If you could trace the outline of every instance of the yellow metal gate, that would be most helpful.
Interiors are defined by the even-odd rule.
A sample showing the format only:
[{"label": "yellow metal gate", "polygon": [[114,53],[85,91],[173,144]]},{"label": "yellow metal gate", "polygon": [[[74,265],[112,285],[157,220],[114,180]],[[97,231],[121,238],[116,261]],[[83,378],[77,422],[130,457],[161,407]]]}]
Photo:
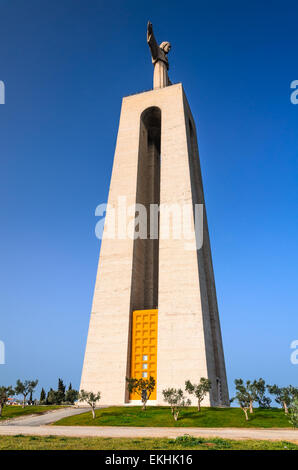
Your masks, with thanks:
[{"label": "yellow metal gate", "polygon": [[[141,378],[148,379],[151,375],[156,381],[157,373],[157,340],[158,318],[158,309],[152,310],[139,310],[133,311],[132,324],[132,336],[131,359],[131,377],[136,378]],[[133,392],[130,396],[130,400],[140,400],[140,396]],[[154,390],[149,399],[156,400],[156,385]]]}]

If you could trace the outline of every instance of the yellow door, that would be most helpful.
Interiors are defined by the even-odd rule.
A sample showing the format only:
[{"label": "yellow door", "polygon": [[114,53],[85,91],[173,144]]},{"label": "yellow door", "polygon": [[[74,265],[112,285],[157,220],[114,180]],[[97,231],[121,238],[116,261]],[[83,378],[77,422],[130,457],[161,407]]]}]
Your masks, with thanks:
[{"label": "yellow door", "polygon": [[[131,361],[131,378],[141,378],[148,379],[151,375],[156,381],[157,373],[157,339],[158,317],[158,309],[152,310],[137,310],[133,312],[132,325],[132,338]],[[140,396],[133,392],[130,396],[130,400],[141,400]],[[149,399],[155,400],[156,398],[156,386]]]}]

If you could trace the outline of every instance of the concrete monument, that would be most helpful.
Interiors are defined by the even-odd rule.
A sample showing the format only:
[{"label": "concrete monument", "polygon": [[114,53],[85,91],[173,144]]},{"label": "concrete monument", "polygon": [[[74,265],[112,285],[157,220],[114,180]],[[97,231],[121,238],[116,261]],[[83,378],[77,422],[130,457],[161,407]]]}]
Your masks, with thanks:
[{"label": "concrete monument", "polygon": [[[80,389],[102,393],[101,405],[139,404],[137,397],[128,393],[126,385],[126,377],[144,378],[155,377],[156,387],[149,404],[164,404],[162,390],[169,387],[184,388],[186,379],[197,384],[202,376],[212,380],[212,388],[203,404],[207,406],[229,406],[229,399],[208,228],[194,119],[181,83],[171,85],[168,76],[168,62],[169,42],[158,45],[154,37],[150,21],[147,30],[147,38],[154,66],[154,89],[123,98],[108,201],[108,206],[95,287]],[[125,196],[127,204],[136,208],[141,204],[150,211],[150,207],[190,207],[189,227],[195,231],[195,205],[203,205],[203,245],[191,250],[186,249],[185,239],[161,236],[160,228],[167,223],[165,212],[160,210],[156,237],[138,237],[137,223],[128,225],[126,236],[112,238],[107,236],[107,221],[119,208],[119,197]]]}]

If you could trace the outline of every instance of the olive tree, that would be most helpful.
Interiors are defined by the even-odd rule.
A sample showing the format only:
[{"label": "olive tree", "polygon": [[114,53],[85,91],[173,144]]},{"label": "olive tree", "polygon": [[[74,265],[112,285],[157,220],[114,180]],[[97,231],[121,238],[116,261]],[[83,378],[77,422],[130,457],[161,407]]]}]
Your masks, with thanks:
[{"label": "olive tree", "polygon": [[289,420],[293,427],[294,428],[298,428],[298,397],[296,397],[293,401],[290,406],[290,409]]},{"label": "olive tree", "polygon": [[23,403],[22,407],[24,408],[25,407],[26,397],[33,392],[36,387],[38,383],[38,380],[32,381],[34,380],[26,380],[23,382],[19,379],[18,378],[15,389],[15,394],[18,395],[23,395]]},{"label": "olive tree", "polygon": [[78,401],[86,402],[91,408],[92,414],[93,419],[95,419],[95,413],[96,403],[100,400],[101,396],[101,392],[97,392],[97,394],[93,393],[94,392],[89,392],[82,389],[79,394],[78,397]]},{"label": "olive tree", "polygon": [[151,376],[150,375],[149,379],[145,379],[141,378],[140,379],[134,378],[126,378],[127,386],[129,393],[135,393],[140,396],[142,403],[142,410],[146,410],[146,404],[155,388],[155,383],[156,385],[155,379]]},{"label": "olive tree", "polygon": [[235,379],[234,384],[235,382],[236,393],[237,391],[235,398],[237,398],[237,394],[239,394],[239,396],[245,397],[248,399],[249,403],[249,409],[250,413],[253,413],[253,404],[257,399],[257,394],[256,383],[249,380],[246,381],[246,385],[242,379]]},{"label": "olive tree", "polygon": [[191,404],[191,401],[184,396],[182,389],[179,389],[170,388],[163,390],[163,394],[165,402],[167,402],[170,406],[172,415],[175,421],[177,421],[181,409]]},{"label": "olive tree", "polygon": [[266,388],[265,380],[261,378],[259,380],[255,380],[252,384],[252,386],[255,392],[255,398],[258,403],[259,407],[264,408],[270,408],[270,405],[272,400],[267,396],[266,395]]},{"label": "olive tree", "polygon": [[211,389],[212,385],[210,380],[203,377],[200,380],[199,384],[192,384],[189,380],[185,382],[185,389],[189,394],[193,395],[197,398],[198,404],[198,411],[202,410],[201,409],[201,403],[206,395]]},{"label": "olive tree", "polygon": [[248,410],[250,410],[251,404],[251,397],[249,393],[246,389],[245,387],[239,387],[236,391],[236,395],[229,401],[233,402],[236,399],[240,407],[243,411],[244,412],[246,421],[248,421],[249,420],[248,415]]},{"label": "olive tree", "polygon": [[291,385],[287,386],[289,387],[284,387],[280,388],[276,384],[272,385],[268,385],[267,388],[270,394],[274,395],[275,397],[275,401],[279,404],[284,408],[285,414],[288,414],[289,410],[288,410],[291,403],[292,402],[297,398],[298,398],[298,388]]}]

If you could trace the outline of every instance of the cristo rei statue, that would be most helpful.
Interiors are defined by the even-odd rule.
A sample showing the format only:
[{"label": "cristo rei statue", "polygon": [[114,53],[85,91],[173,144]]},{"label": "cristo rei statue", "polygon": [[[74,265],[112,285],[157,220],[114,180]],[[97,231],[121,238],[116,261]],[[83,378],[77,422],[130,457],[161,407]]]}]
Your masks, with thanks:
[{"label": "cristo rei statue", "polygon": [[168,76],[169,64],[167,55],[171,48],[170,42],[164,41],[159,46],[154,36],[152,24],[149,20],[148,22],[147,27],[147,42],[149,46],[151,53],[152,58],[152,62],[154,66],[153,87],[155,89],[163,88],[172,84]]}]

